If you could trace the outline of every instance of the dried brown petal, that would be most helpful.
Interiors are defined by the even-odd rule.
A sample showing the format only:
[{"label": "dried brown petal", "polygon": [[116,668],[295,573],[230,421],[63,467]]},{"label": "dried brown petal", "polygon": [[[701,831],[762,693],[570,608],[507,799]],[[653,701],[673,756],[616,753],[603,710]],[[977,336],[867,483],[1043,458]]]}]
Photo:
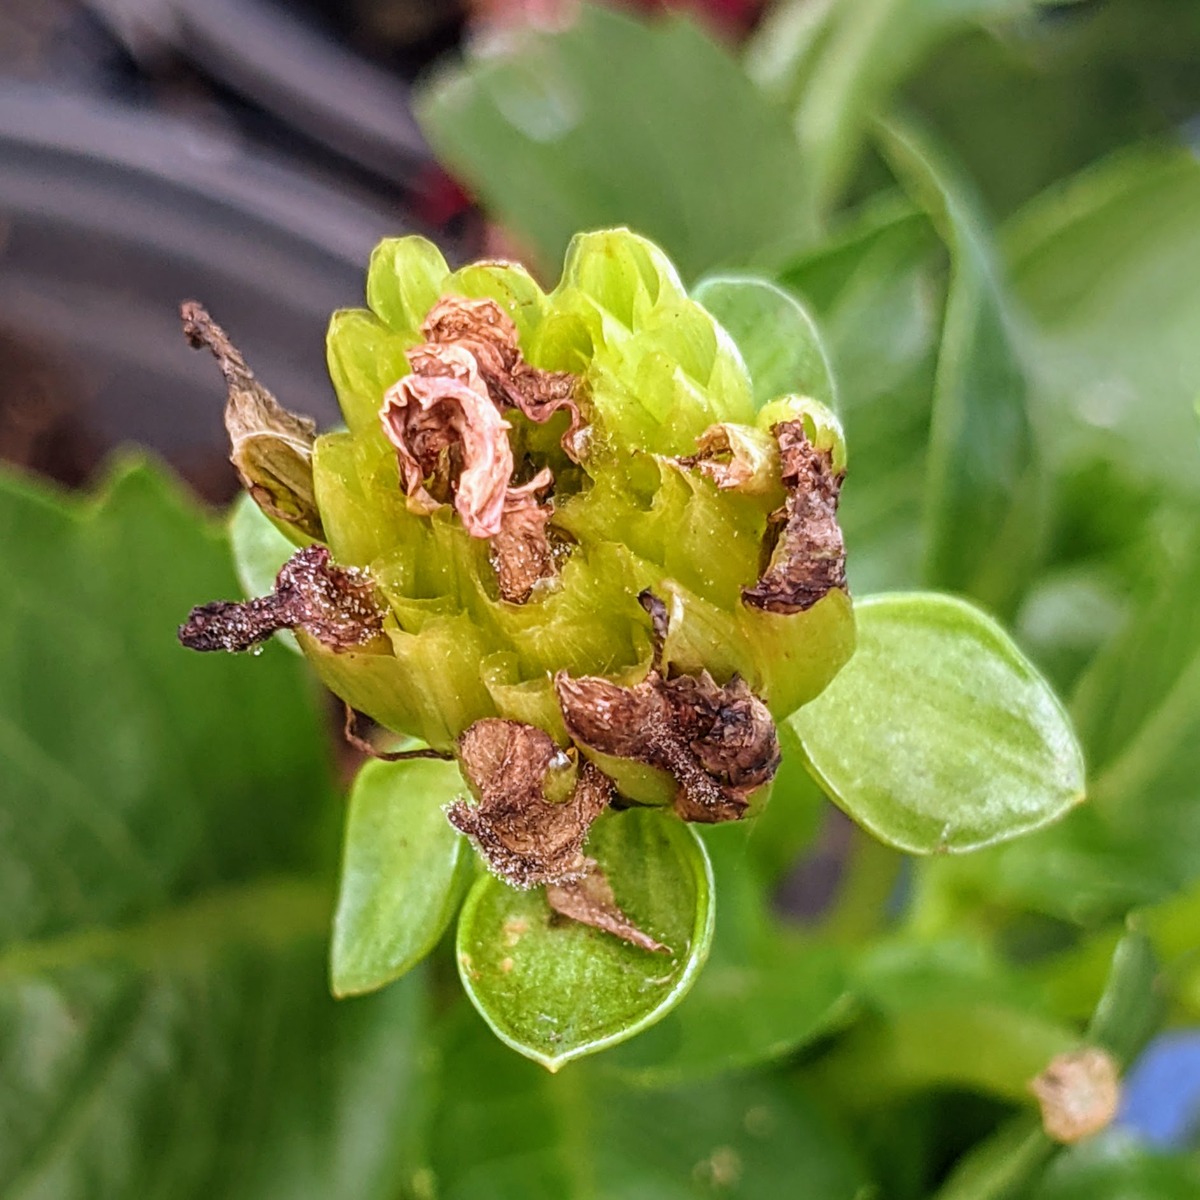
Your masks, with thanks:
[{"label": "dried brown petal", "polygon": [[229,390],[224,420],[231,440],[231,460],[244,487],[267,515],[292,525],[312,539],[323,540],[324,534],[315,496],[312,466],[312,449],[317,428],[311,420],[289,412],[254,377],[240,352],[234,347],[223,330],[199,303],[188,301],[181,306],[184,333],[193,348],[208,348],[216,358]]},{"label": "dried brown petal", "polygon": [[638,928],[619,907],[607,878],[597,865],[589,873],[571,882],[547,885],[546,898],[552,909],[564,916],[611,934],[637,947],[652,952],[670,953],[670,948],[659,942]]},{"label": "dried brown petal", "polygon": [[806,437],[801,420],[779,422],[772,430],[779,444],[783,483],[788,492],[784,507],[772,515],[768,531],[769,560],[756,585],[742,589],[744,603],[774,613],[791,614],[808,610],[834,588],[846,587],[844,542],[836,516],[842,476],[833,472],[830,453],[816,450]]},{"label": "dried brown petal", "polygon": [[517,330],[511,319],[495,301],[488,299],[472,300],[461,297],[446,297],[433,307],[421,329],[431,345],[458,345],[474,357],[480,374],[494,403],[501,409],[514,407],[535,423],[544,423],[562,409],[569,414],[569,426],[562,438],[563,448],[574,461],[579,461],[582,450],[581,434],[584,421],[576,397],[578,379],[570,373],[545,371],[534,367],[525,361],[519,348]]},{"label": "dried brown petal", "polygon": [[374,588],[366,574],[356,569],[333,566],[327,547],[314,544],[295,553],[280,570],[272,594],[243,602],[215,602],[194,608],[177,633],[183,646],[200,651],[245,651],[281,629],[302,629],[335,653],[367,647],[376,642],[383,648],[389,647],[382,628],[383,612],[376,598]]},{"label": "dried brown petal", "polygon": [[781,760],[777,732],[767,708],[738,676],[719,687],[707,672],[666,678],[662,672],[661,651],[667,616],[659,600],[642,596],[654,624],[656,649],[653,665],[641,682],[628,689],[598,676],[572,679],[562,671],[555,677],[556,692],[568,732],[576,742],[602,754],[631,759],[669,772],[679,785],[674,808],[686,820],[711,823],[737,819],[745,814],[750,794],[773,778]]},{"label": "dried brown petal", "polygon": [[709,427],[697,439],[697,454],[676,460],[681,466],[697,468],[714,482],[718,488],[759,495],[780,492],[780,466],[778,446],[773,438],[752,427],[734,424],[718,424]]},{"label": "dried brown petal", "polygon": [[1120,1095],[1117,1066],[1109,1053],[1094,1047],[1086,1047],[1077,1051],[1056,1056],[1042,1073],[1029,1084],[1040,1105],[1044,1130],[1050,1138],[1068,1145],[1106,1128],[1115,1117],[1119,1105]]},{"label": "dried brown petal", "polygon": [[479,801],[474,806],[459,800],[447,809],[448,818],[457,829],[471,837],[491,869],[514,887],[528,888],[542,884],[568,882],[587,873],[595,863],[581,852],[589,828],[611,798],[611,782],[588,762],[578,767],[573,788],[566,799],[557,803],[546,799],[547,787],[554,791],[577,766],[542,729],[510,720],[487,718],[473,723],[458,740],[460,768]]},{"label": "dried brown petal", "polygon": [[343,727],[344,738],[349,745],[363,754],[372,758],[387,762],[405,761],[417,759],[451,760],[453,755],[427,747],[396,751],[380,751],[363,731],[363,723],[370,720],[348,703],[343,702],[345,711]]},{"label": "dried brown petal", "polygon": [[415,370],[387,391],[381,412],[384,432],[397,451],[404,486],[410,509],[424,514],[452,500],[471,536],[492,537],[500,530],[507,489],[514,463],[507,435],[508,425],[492,402],[471,355],[459,346],[423,346],[409,354]]},{"label": "dried brown petal", "polygon": [[500,594],[503,599],[515,603],[525,603],[538,580],[553,577],[558,566],[545,528],[554,512],[551,505],[540,503],[536,494],[553,486],[553,475],[547,467],[527,484],[507,489],[500,530],[491,540],[491,560],[496,573]]}]

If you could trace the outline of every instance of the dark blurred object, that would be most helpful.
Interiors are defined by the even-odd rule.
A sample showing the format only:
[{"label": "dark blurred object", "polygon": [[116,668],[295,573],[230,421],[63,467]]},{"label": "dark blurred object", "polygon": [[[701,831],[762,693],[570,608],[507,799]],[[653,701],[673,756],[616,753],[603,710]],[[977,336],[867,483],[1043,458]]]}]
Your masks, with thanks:
[{"label": "dark blurred object", "polygon": [[[460,18],[457,5],[421,0],[359,0],[346,6],[315,0],[289,6],[262,0],[89,0],[88,5],[111,25],[137,63],[152,76],[172,57],[182,58],[237,95],[266,111],[284,124],[391,184],[410,189],[422,184],[432,158],[410,110],[408,80],[427,60],[455,42]],[[372,48],[375,63],[349,48]]]},{"label": "dark blurred object", "polygon": [[406,231],[404,219],[316,182],[234,136],[220,136],[177,120],[32,85],[0,84],[0,330],[9,363],[18,362],[16,394],[0,410],[0,448],[73,483],[95,453],[47,463],[43,447],[66,427],[82,448],[135,440],[158,449],[212,497],[232,489],[233,475],[223,464],[222,387],[210,361],[188,350],[179,331],[178,304],[190,296],[202,299],[232,334],[262,379],[291,407],[327,423],[337,418],[323,360],[323,331],[333,308],[361,302],[364,264],[377,238]]}]

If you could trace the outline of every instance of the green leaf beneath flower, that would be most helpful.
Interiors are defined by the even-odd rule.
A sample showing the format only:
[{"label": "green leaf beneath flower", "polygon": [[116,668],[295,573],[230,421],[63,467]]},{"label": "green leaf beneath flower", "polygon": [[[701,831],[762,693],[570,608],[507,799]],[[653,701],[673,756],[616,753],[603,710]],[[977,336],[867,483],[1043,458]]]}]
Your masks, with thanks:
[{"label": "green leaf beneath flower", "polygon": [[341,881],[331,949],[331,977],[334,994],[342,996],[375,990],[404,974],[431,951],[453,918],[472,859],[468,844],[448,822],[443,808],[466,789],[454,762],[411,760],[394,762],[369,762],[360,770],[351,793],[345,835]]},{"label": "green leaf beneath flower", "polygon": [[618,905],[639,928],[670,948],[669,954],[644,951],[590,927],[553,916],[541,890],[519,891],[490,875],[479,879],[469,894],[459,920],[457,946],[460,975],[468,995],[499,1038],[518,1051],[554,1071],[571,1060],[628,1039],[666,1015],[689,992],[707,956],[712,936],[714,905],[711,870],[703,845],[688,825],[661,811],[633,809],[604,817],[596,824],[584,849],[606,872]]},{"label": "green leaf beneath flower", "polygon": [[879,596],[857,603],[858,649],[848,665],[820,697],[791,717],[813,772],[831,798],[880,839],[912,853],[971,850],[1016,836],[1056,820],[1084,797],[1083,758],[1067,715],[1052,691],[999,626],[971,605],[950,597],[916,593]]}]

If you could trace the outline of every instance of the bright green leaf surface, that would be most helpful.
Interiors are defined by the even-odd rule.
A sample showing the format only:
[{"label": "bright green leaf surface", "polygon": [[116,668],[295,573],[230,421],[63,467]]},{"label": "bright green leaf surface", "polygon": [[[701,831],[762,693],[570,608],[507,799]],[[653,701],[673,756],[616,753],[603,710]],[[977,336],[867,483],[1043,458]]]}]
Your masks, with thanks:
[{"label": "bright green leaf surface", "polygon": [[448,822],[443,808],[467,789],[454,762],[412,760],[368,763],[360,770],[352,789],[346,828],[341,882],[332,943],[331,977],[335,995],[348,995],[376,989],[404,974],[432,950],[451,920],[460,898],[460,885],[472,859],[467,842]]},{"label": "bright green leaf surface", "polygon": [[[587,4],[568,30],[553,35],[526,31],[522,37],[430,80],[418,102],[422,126],[443,160],[534,253],[544,269],[554,268],[575,231],[626,224],[663,245],[689,279],[712,267],[777,262],[806,238],[799,199],[806,175],[785,111],[771,104],[745,74],[736,59],[690,22],[674,16],[652,24]],[[620,66],[620,86],[614,86],[614,64]]]},{"label": "bright green leaf surface", "polygon": [[790,393],[812,397],[836,412],[837,392],[828,355],[813,317],[798,300],[775,284],[753,275],[724,274],[706,277],[692,290],[692,298],[702,304],[734,339],[749,370],[753,386],[755,404],[759,409],[776,397]]},{"label": "bright green leaf surface", "polygon": [[601,819],[594,827],[585,849],[607,873],[618,904],[637,926],[671,949],[669,953],[651,953],[579,923],[553,919],[542,890],[521,892],[490,876],[479,879],[469,895],[460,916],[457,945],[460,975],[470,998],[502,1041],[550,1069],[629,1038],[667,1014],[690,990],[707,956],[712,937],[714,906],[711,871],[704,846],[692,830],[672,815],[660,811],[633,809]]},{"label": "bright green leaf surface", "polygon": [[1029,308],[1039,330],[1038,381],[1047,406],[1051,443],[1060,462],[1100,456],[1114,461],[1135,479],[1164,483],[1192,497],[1200,493],[1200,448],[1193,408],[1200,384],[1200,162],[1183,147],[1121,154],[1030,203],[1007,230],[1006,243],[1016,291]]},{"label": "bright green leaf surface", "polygon": [[419,982],[340,1010],[328,996],[323,963],[333,885],[318,835],[334,805],[319,711],[300,662],[272,647],[259,659],[187,654],[173,632],[194,602],[238,594],[225,541],[160,474],[142,465],[119,470],[98,501],[60,500],[12,478],[0,482],[0,906],[0,1179],[6,1196],[28,1200],[222,1196],[237,1200],[391,1196],[408,1148],[395,1129],[414,1112],[415,1044],[423,1002]]},{"label": "bright green leaf surface", "polygon": [[1032,571],[1043,537],[1041,518],[1044,497],[1027,408],[1027,382],[1011,329],[1004,287],[984,223],[972,206],[964,187],[924,137],[911,127],[889,126],[881,131],[881,147],[900,179],[939,230],[951,253],[951,271],[934,387],[926,478],[925,581],[931,586],[965,593],[1000,612],[1010,611]]},{"label": "bright green leaf surface", "polygon": [[766,896],[754,876],[754,865],[748,853],[747,835],[753,836],[753,824],[706,827],[703,838],[712,860],[718,905],[713,944],[709,960],[688,1000],[649,1031],[606,1056],[600,1064],[635,1082],[655,1086],[670,1085],[763,1063],[781,1057],[824,1034],[848,1017],[852,1006],[844,953],[780,927],[766,908]]},{"label": "bright green leaf surface", "polygon": [[1083,798],[1083,760],[1068,719],[1049,687],[995,623],[964,601],[933,594],[899,594],[870,598],[855,606],[860,640],[853,659],[823,694],[790,718],[819,783],[853,818],[881,839],[912,853],[971,850],[1027,832],[1056,819]]},{"label": "bright green leaf surface", "polygon": [[443,1103],[432,1115],[430,1185],[441,1200],[697,1200],[715,1195],[752,1200],[774,1200],[786,1196],[847,1200],[864,1195],[862,1169],[843,1134],[814,1101],[788,1080],[770,1075],[744,1076],[666,1092],[625,1087],[598,1067],[583,1062],[553,1076],[503,1049],[475,1019],[451,1023],[444,1051]]}]

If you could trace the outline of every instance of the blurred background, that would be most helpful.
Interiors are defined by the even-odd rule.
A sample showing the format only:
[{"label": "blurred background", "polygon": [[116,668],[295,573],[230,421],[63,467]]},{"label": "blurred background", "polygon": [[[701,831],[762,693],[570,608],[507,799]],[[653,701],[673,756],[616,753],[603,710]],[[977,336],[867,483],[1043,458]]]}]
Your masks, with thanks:
[{"label": "blurred background", "polygon": [[[330,311],[361,303],[365,262],[380,237],[415,231],[435,239],[453,264],[483,255],[520,257],[549,285],[573,230],[624,223],[662,243],[690,284],[710,271],[755,269],[793,290],[817,314],[835,366],[853,463],[843,510],[855,591],[931,586],[966,593],[999,614],[1071,706],[1098,775],[1145,732],[1139,720],[1164,694],[1176,697],[1165,751],[1126,791],[1010,848],[931,865],[915,898],[923,933],[968,931],[995,940],[1023,962],[1068,946],[1200,880],[1200,693],[1185,668],[1200,651],[1200,449],[1200,4],[1192,0],[670,0],[604,4],[547,0],[0,0],[0,459],[75,489],[96,481],[116,446],[147,445],[213,506],[233,498],[217,372],[179,334],[178,303],[202,300],[282,402],[326,426],[337,419],[322,346]],[[292,742],[246,737],[241,799],[264,806],[252,836],[197,866],[183,849],[159,890],[55,910],[64,882],[11,884],[39,919],[10,922],[16,943],[154,912],[161,900],[320,862],[324,892],[272,895],[283,913],[306,912],[303,972],[237,960],[217,983],[189,981],[170,1035],[138,1025],[129,1039],[137,1082],[111,1085],[121,1150],[107,1162],[109,1125],[71,1115],[91,1076],[65,1079],[42,1121],[29,1098],[55,1092],[38,1081],[0,1090],[0,1119],[29,1109],[29,1128],[0,1145],[23,1183],[7,1195],[433,1196],[433,1185],[400,1143],[429,1068],[423,979],[335,1009],[323,991],[326,930],[340,816],[323,751],[296,761]],[[921,1197],[998,1112],[954,1077],[926,1108],[884,1113],[862,1138],[892,1197]],[[932,409],[948,396],[1020,396],[1020,420],[987,420],[959,445],[976,479],[1001,479],[1001,493],[970,513],[946,562],[928,559],[925,498]],[[824,912],[847,865],[852,829],[807,783],[792,780],[806,807],[762,836],[763,876],[780,912],[805,922]],[[1197,1037],[1177,1030],[1138,1066],[1121,1120],[1150,1144],[1196,1146]],[[260,1138],[220,1173],[145,1168],[159,1190],[138,1190],[153,1138],[128,1127],[152,1120],[176,1073],[196,1086],[198,1108],[231,1102],[212,1141]],[[89,1054],[121,1034],[99,986],[87,999],[12,1001],[46,1045]],[[256,699],[236,662],[212,698],[214,730],[270,709],[321,739],[294,663],[280,663]],[[85,746],[89,696],[47,713],[45,741]],[[281,1103],[243,1097],[236,1072],[250,1046]],[[163,586],[161,628],[209,593],[183,580]],[[192,1032],[210,1018],[227,1076],[209,1078]],[[1193,990],[1184,1030],[1200,1017],[1195,927],[1178,925]],[[35,537],[0,523],[10,573]],[[197,828],[237,824],[196,789]],[[1088,1162],[1057,1197],[1161,1194],[1087,1191]],[[447,1056],[465,1093],[475,1085],[469,1055],[455,1056],[453,1029]],[[312,1081],[286,1051],[291,1037],[327,1074]],[[195,536],[211,581],[228,577],[227,561]],[[961,1108],[967,1134],[936,1147],[936,1132]],[[176,553],[133,522],[129,546]],[[693,1194],[726,1191],[717,1160]],[[282,844],[300,791],[306,830]],[[930,1152],[911,1170],[895,1147],[919,1143]],[[68,1144],[53,1172],[43,1127]],[[44,839],[55,857],[69,840],[67,820]],[[75,679],[72,659],[57,663],[67,697]],[[179,730],[195,701],[180,682]],[[145,826],[164,801],[146,786]],[[120,745],[142,745],[132,714]],[[212,756],[196,732],[194,761]]]}]

